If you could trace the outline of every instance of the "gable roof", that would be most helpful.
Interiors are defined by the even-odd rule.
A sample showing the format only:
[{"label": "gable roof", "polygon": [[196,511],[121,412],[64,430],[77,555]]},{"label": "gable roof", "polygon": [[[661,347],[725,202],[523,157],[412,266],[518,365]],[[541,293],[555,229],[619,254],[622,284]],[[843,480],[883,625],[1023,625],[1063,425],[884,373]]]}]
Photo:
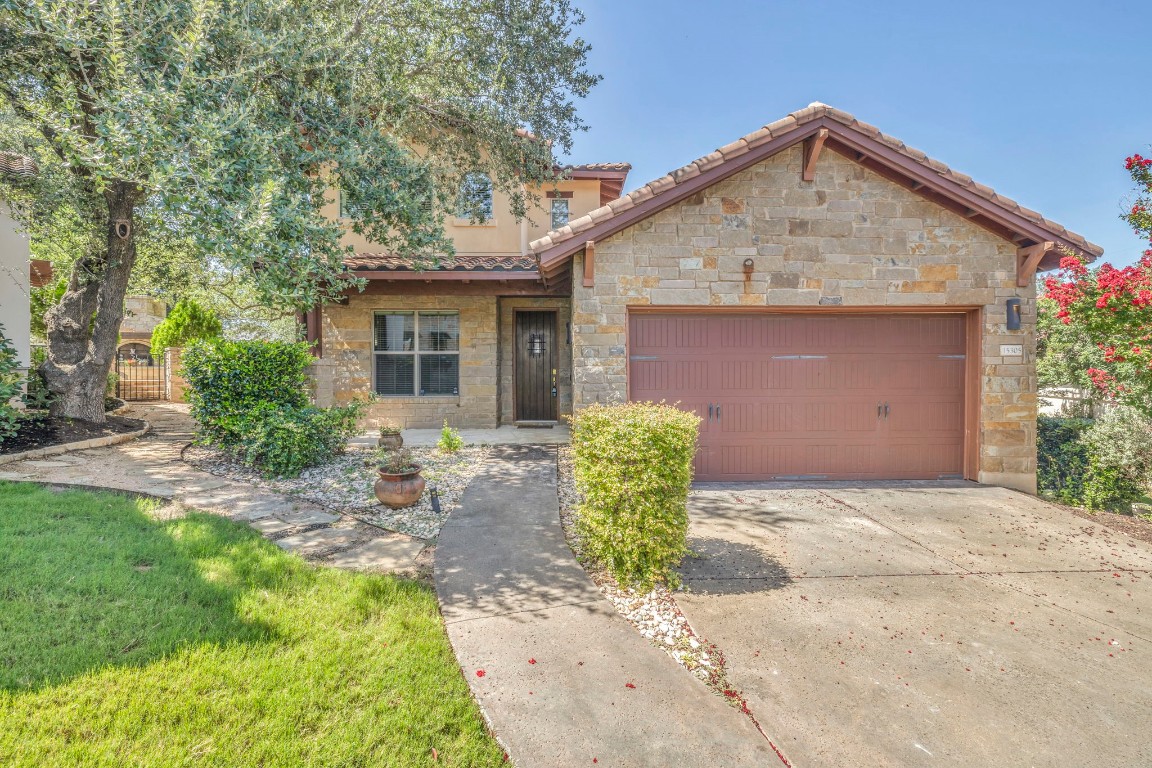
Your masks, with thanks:
[{"label": "gable roof", "polygon": [[[548,279],[564,273],[573,254],[583,249],[587,242],[605,238],[822,131],[825,146],[1000,235],[1022,247],[1050,241],[1078,253],[1090,261],[1104,253],[1100,246],[960,173],[844,111],[816,102],[718,149],[583,216],[529,244],[529,249],[538,259],[541,275]],[[1044,257],[1039,269],[1056,267],[1061,254],[1056,249]]]},{"label": "gable roof", "polygon": [[623,162],[613,163],[590,163],[565,166],[562,170],[566,172],[568,179],[589,179],[600,180],[600,205],[604,206],[621,196],[628,174],[631,169],[631,164]]}]

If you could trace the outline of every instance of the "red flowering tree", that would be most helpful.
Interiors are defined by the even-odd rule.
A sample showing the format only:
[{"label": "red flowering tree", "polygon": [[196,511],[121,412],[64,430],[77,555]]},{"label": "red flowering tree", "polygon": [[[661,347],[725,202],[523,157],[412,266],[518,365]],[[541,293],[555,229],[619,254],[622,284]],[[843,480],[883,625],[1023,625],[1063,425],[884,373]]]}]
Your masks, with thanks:
[{"label": "red flowering tree", "polygon": [[[1149,247],[1135,265],[1119,269],[1107,263],[1096,269],[1089,269],[1076,255],[1066,255],[1061,261],[1061,272],[1044,280],[1047,294],[1056,304],[1056,317],[1064,323],[1077,327],[1103,351],[1103,364],[1087,371],[1092,382],[1110,397],[1129,404],[1152,416],[1152,247]],[[1126,159],[1126,167],[1136,184],[1137,194],[1131,209],[1123,215],[1138,235],[1152,241],[1152,159],[1136,154]]]}]

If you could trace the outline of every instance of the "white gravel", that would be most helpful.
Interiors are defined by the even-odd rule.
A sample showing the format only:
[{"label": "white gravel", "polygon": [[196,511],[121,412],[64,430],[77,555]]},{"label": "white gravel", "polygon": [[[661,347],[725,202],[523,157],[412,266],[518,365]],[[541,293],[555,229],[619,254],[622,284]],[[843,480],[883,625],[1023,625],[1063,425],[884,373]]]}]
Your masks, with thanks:
[{"label": "white gravel", "polygon": [[[184,460],[202,470],[224,477],[306,500],[383,528],[427,540],[435,539],[448,516],[458,507],[463,491],[482,466],[489,452],[487,447],[466,447],[453,454],[444,453],[437,448],[419,447],[409,449],[417,463],[423,467],[422,475],[427,482],[426,490],[416,505],[395,511],[381,505],[374,495],[373,485],[378,476],[379,452],[375,449],[355,445],[325,464],[308,469],[296,478],[267,478],[235,461],[227,453],[211,448],[193,445],[184,450]],[[433,510],[430,493],[434,487],[438,491],[440,508],[438,513]]]},{"label": "white gravel", "polygon": [[568,542],[577,558],[601,591],[623,617],[629,621],[638,632],[738,708],[743,708],[743,697],[728,683],[723,655],[717,647],[696,634],[676,603],[674,592],[661,584],[646,593],[622,588],[608,572],[583,552],[576,526],[577,509],[580,499],[574,480],[571,449],[563,446],[558,452],[558,483],[561,521]]}]

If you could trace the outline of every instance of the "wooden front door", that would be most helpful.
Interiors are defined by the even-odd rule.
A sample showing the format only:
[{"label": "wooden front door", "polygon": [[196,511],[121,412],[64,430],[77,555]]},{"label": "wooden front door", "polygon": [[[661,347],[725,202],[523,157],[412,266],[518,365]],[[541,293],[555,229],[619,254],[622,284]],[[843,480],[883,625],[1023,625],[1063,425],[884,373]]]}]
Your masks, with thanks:
[{"label": "wooden front door", "polygon": [[962,476],[964,452],[965,320],[962,314],[837,315],[797,314],[726,315],[634,314],[630,326],[630,392],[632,399],[676,402],[701,418],[696,479],[731,481],[781,479],[932,479]]},{"label": "wooden front door", "polygon": [[557,413],[557,376],[556,313],[548,311],[517,311],[515,315],[515,347],[513,356],[515,361],[515,420],[520,421],[555,421]]}]

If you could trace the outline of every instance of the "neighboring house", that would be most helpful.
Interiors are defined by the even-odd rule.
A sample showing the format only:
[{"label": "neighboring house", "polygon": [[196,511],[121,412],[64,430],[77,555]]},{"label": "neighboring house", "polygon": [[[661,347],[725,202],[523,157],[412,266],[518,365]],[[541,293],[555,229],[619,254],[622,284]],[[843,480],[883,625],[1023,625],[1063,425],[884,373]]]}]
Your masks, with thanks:
[{"label": "neighboring house", "polygon": [[[546,234],[527,231],[518,243],[505,231],[498,199],[489,251],[462,246],[456,262],[422,273],[364,243],[348,267],[369,279],[368,290],[310,314],[310,334],[322,347],[316,368],[318,400],[342,401],[376,392],[372,417],[397,419],[407,426],[476,426],[548,421],[591,404],[639,400],[674,401],[702,417],[697,480],[964,478],[1034,492],[1036,479],[1035,271],[1055,268],[1065,249],[1094,260],[1103,249],[843,112],[817,102],[616,200],[603,199],[593,211],[573,204],[569,223]],[[460,245],[472,233],[452,230]],[[567,181],[560,189],[597,181]]]},{"label": "neighboring house", "polygon": [[120,341],[117,351],[118,357],[123,360],[158,362],[152,360],[150,352],[152,332],[167,317],[167,306],[163,301],[146,296],[128,296],[125,300],[125,313],[120,330]]},{"label": "neighboring house", "polygon": [[[52,276],[50,265],[45,261],[31,260],[28,235],[20,229],[7,204],[0,200],[0,320],[5,336],[11,340],[21,363],[24,367],[30,366],[30,289],[47,284]],[[34,161],[24,156],[0,151],[0,176],[19,177],[33,176],[38,172]]]}]

